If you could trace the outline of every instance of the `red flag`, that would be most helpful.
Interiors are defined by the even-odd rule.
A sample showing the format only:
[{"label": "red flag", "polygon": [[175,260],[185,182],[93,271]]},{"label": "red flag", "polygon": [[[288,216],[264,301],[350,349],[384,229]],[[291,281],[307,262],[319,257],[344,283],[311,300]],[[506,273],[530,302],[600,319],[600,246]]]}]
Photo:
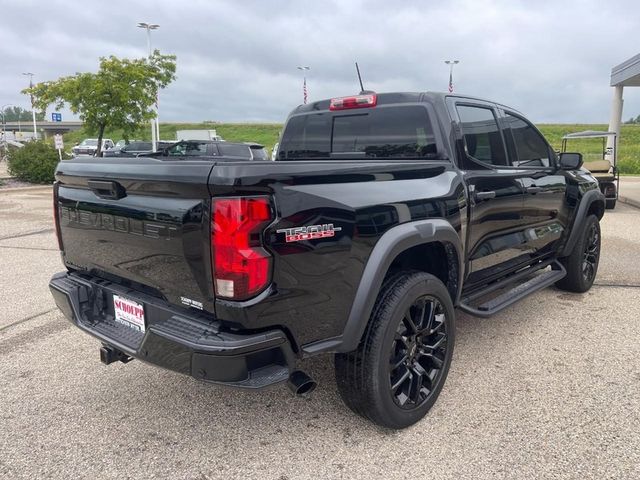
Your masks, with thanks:
[{"label": "red flag", "polygon": [[308,99],[307,91],[306,78],[305,76],[303,83],[303,103],[306,104],[307,102],[307,97]]},{"label": "red flag", "polygon": [[450,75],[448,89],[449,93],[453,93],[454,90],[452,78],[452,72],[450,72]]}]

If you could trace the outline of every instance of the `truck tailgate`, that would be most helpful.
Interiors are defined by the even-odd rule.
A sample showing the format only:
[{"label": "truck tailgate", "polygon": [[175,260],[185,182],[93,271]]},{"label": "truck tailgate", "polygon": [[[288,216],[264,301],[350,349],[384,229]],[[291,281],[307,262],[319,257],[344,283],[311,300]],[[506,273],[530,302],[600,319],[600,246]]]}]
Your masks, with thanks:
[{"label": "truck tailgate", "polygon": [[57,211],[65,266],[72,269],[123,283],[161,297],[176,305],[191,305],[213,311],[213,297],[211,285],[209,208],[210,198],[207,182],[214,163],[209,161],[161,160],[152,158],[100,159],[90,158],[61,162],[56,173]]}]

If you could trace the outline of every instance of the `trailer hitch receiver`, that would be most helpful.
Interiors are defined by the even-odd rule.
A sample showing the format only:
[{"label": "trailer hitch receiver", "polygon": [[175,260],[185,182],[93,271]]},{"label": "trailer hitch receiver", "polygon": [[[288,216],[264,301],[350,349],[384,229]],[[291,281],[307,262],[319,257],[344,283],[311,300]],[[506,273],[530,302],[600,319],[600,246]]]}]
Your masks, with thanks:
[{"label": "trailer hitch receiver", "polygon": [[123,363],[127,363],[134,358],[117,349],[109,345],[103,345],[100,349],[100,359],[102,363],[108,365],[114,362],[119,361]]}]

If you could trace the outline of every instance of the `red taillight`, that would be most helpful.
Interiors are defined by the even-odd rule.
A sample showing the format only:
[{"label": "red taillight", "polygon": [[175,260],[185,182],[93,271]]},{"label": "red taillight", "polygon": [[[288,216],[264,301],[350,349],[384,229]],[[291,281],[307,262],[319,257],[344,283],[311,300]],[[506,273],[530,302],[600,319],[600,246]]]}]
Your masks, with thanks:
[{"label": "red taillight", "polygon": [[271,206],[268,197],[236,197],[232,198],[212,198],[211,252],[213,275],[216,296],[236,300],[243,300],[256,295],[266,287],[270,281],[271,255],[262,247],[261,238],[262,231],[272,220]]},{"label": "red taillight", "polygon": [[362,108],[374,107],[377,103],[377,94],[367,94],[365,95],[361,95],[337,98],[331,99],[329,110],[338,110]]},{"label": "red taillight", "polygon": [[61,233],[59,217],[58,196],[58,185],[54,183],[53,188],[53,212],[55,229],[59,250],[62,251],[63,249]]}]

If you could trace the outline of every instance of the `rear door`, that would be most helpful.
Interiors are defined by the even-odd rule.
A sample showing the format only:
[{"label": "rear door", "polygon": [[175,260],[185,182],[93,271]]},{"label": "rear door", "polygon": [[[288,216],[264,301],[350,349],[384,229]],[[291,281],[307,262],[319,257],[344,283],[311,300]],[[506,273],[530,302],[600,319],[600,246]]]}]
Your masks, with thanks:
[{"label": "rear door", "polygon": [[527,120],[516,112],[502,110],[501,115],[510,159],[513,166],[521,172],[521,181],[525,192],[524,205],[522,211],[522,220],[525,227],[526,244],[522,247],[532,255],[543,255],[550,252],[555,244],[561,237],[566,226],[567,216],[565,197],[566,193],[566,178],[556,166],[556,154],[538,130]]},{"label": "rear door", "polygon": [[523,261],[522,254],[522,211],[524,198],[523,179],[525,172],[511,168],[503,133],[499,125],[496,106],[486,102],[449,98],[449,107],[451,112],[457,119],[460,124],[463,149],[461,163],[470,198],[469,213],[469,225],[467,238],[468,266],[467,271],[470,275],[466,281],[471,284],[485,280],[489,277],[498,276],[505,271],[518,265]]}]

